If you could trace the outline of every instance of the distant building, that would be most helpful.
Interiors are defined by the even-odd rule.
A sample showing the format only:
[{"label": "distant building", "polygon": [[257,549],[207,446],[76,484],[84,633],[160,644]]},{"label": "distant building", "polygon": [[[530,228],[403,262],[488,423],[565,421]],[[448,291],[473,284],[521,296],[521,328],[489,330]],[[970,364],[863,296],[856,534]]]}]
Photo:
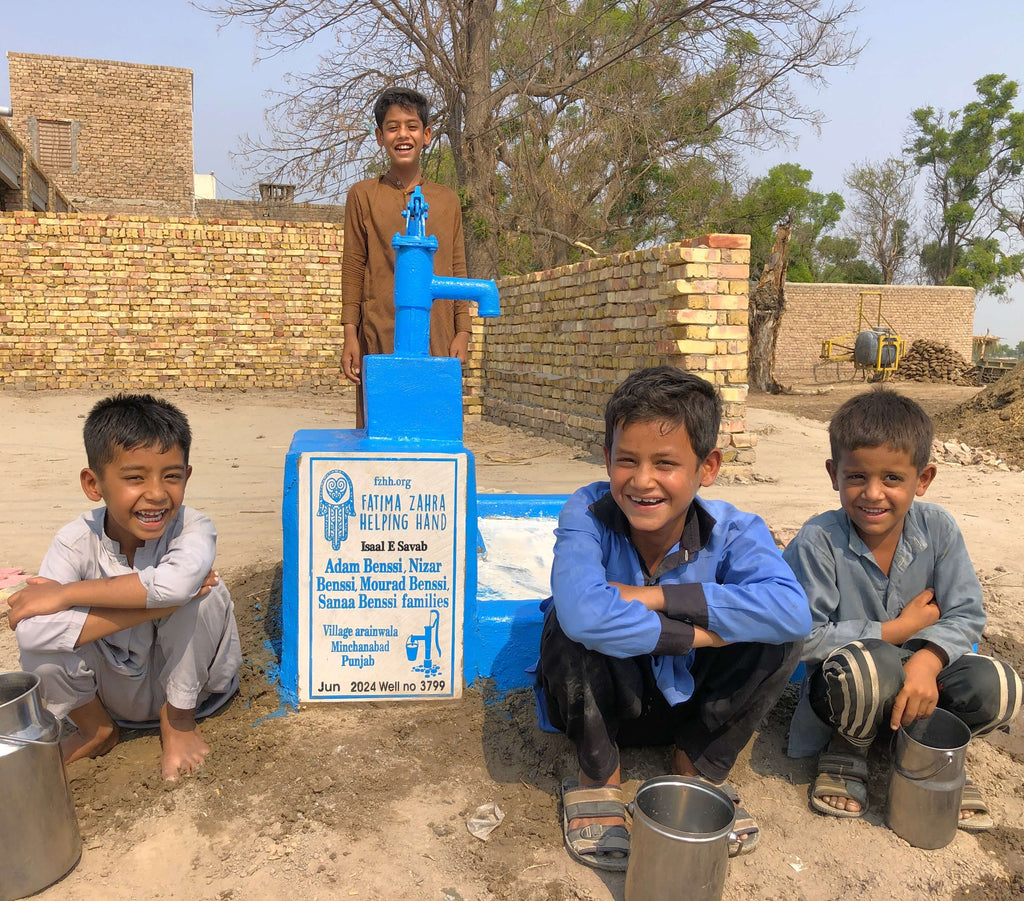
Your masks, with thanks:
[{"label": "distant building", "polygon": [[344,206],[295,202],[293,185],[261,184],[259,200],[217,199],[215,175],[193,173],[193,72],[188,69],[112,61],[8,52],[13,118],[6,119],[17,142],[37,162],[21,176],[20,148],[0,135],[0,210],[29,209],[68,209],[69,202],[79,211],[123,215],[270,220],[302,222],[343,222]]},{"label": "distant building", "polygon": [[192,102],[193,78],[189,69],[110,61],[7,52],[13,113],[11,128],[45,171],[56,180],[75,206],[84,211],[125,214],[168,216],[194,215]]}]

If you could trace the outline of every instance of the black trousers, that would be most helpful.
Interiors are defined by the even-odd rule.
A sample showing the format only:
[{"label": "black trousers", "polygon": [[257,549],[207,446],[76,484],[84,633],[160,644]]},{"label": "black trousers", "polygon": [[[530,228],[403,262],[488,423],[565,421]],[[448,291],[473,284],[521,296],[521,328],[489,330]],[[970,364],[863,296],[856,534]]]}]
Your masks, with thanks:
[{"label": "black trousers", "polygon": [[739,643],[720,648],[697,648],[691,671],[696,686],[688,701],[670,707],[656,684],[650,655],[619,659],[590,650],[565,636],[552,607],[545,618],[541,641],[539,676],[551,722],[575,744],[580,768],[591,779],[606,781],[619,765],[619,746],[673,745],[684,752],[701,775],[716,783],[726,779],[739,754],[783,690],[799,660],[802,642],[779,645]]},{"label": "black trousers", "polygon": [[[905,682],[904,664],[913,652],[876,638],[852,642],[834,651],[810,678],[809,694],[812,708],[819,718],[833,727],[850,743],[865,748],[871,744],[883,723],[888,724],[894,700]],[[1009,723],[1020,710],[1022,698],[1021,680],[1011,666],[991,657],[967,653],[940,672],[938,706],[953,713],[969,727],[973,735],[984,735]]]}]

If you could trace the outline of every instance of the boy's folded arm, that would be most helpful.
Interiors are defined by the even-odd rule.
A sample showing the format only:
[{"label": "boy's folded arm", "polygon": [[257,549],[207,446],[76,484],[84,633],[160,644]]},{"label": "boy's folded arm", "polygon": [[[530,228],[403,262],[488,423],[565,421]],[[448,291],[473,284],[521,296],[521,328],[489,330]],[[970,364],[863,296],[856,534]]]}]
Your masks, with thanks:
[{"label": "boy's folded arm", "polygon": [[614,579],[627,584],[635,580],[635,574],[606,572],[601,541],[601,528],[587,512],[585,505],[572,503],[581,499],[571,497],[560,517],[556,538],[551,583],[554,606],[560,626],[567,636],[588,648],[610,656],[622,658],[654,653],[662,634],[663,616],[647,608],[641,603],[628,601],[610,580]]},{"label": "boy's folded arm", "polygon": [[125,629],[132,628],[143,623],[169,615],[178,608],[145,608],[123,609],[95,607],[89,610],[74,645],[77,648]]},{"label": "boy's folded arm", "polygon": [[946,554],[937,560],[933,573],[935,599],[940,612],[938,621],[922,629],[904,644],[908,649],[917,650],[930,643],[942,650],[950,664],[972,650],[972,646],[979,641],[986,622],[982,599],[982,588],[964,547],[961,553]]},{"label": "boy's folded arm", "polygon": [[751,517],[751,521],[733,531],[717,568],[717,581],[700,584],[707,607],[707,628],[727,642],[749,641],[778,644],[805,639],[813,625],[806,595],[792,570],[779,553],[765,524],[759,518]]},{"label": "boy's folded arm", "polygon": [[839,607],[840,595],[833,547],[823,536],[823,532],[816,527],[805,526],[784,550],[783,559],[791,568],[806,594],[812,622],[812,627],[804,642],[801,660],[813,664],[821,663],[836,649],[855,640],[882,639],[881,622],[865,618],[832,621]]},{"label": "boy's folded arm", "polygon": [[169,542],[167,551],[156,564],[139,570],[138,575],[146,591],[146,607],[155,608],[178,606],[187,603],[202,589],[204,581],[213,568],[216,554],[216,531],[210,518],[190,509],[183,522],[182,531]]}]

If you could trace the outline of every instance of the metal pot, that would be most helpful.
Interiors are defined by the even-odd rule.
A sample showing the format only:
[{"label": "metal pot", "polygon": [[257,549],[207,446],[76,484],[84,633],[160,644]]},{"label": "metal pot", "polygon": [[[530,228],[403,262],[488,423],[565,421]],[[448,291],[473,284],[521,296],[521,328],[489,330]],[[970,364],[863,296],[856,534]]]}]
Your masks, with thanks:
[{"label": "metal pot", "polygon": [[688,901],[716,901],[721,898],[728,870],[730,842],[738,840],[734,832],[735,806],[728,796],[718,788],[695,778],[669,775],[647,780],[640,786],[630,807],[633,817],[629,859],[625,885],[625,901],[667,901],[685,896]]},{"label": "metal pot", "polygon": [[943,709],[937,709],[930,715],[899,729],[896,737],[889,787],[887,822],[893,830],[911,845],[925,849],[938,849],[950,843],[956,835],[965,777],[966,750],[971,736],[969,728],[955,715]]},{"label": "metal pot", "polygon": [[81,854],[81,839],[59,747],[59,723],[43,704],[38,675],[22,672],[0,673],[0,837],[0,901],[12,901],[39,891],[61,878],[75,866]]}]

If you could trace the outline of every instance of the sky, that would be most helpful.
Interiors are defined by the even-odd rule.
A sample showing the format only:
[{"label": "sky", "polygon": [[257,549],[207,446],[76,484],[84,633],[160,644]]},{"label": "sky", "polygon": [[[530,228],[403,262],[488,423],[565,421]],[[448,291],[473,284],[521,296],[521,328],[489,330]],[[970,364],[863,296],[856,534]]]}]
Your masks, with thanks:
[{"label": "sky", "polygon": [[[972,83],[987,73],[1003,73],[1024,86],[1024,56],[1019,48],[1024,29],[1024,3],[1019,0],[975,0],[968,4],[946,0],[859,0],[860,11],[852,20],[865,47],[854,67],[828,73],[828,86],[820,91],[796,84],[800,97],[823,112],[827,120],[819,134],[798,128],[796,146],[748,157],[750,175],[761,175],[778,162],[794,162],[814,172],[813,189],[843,193],[842,175],[853,164],[899,154],[913,108],[958,109],[976,97]],[[10,105],[6,51],[105,59],[189,68],[194,72],[194,171],[216,174],[218,197],[253,197],[252,178],[232,156],[243,134],[261,134],[269,91],[282,88],[285,73],[309,71],[315,65],[317,47],[255,63],[255,37],[251,29],[236,22],[220,28],[217,19],[184,0],[36,0],[32,3],[3,3],[0,9],[0,106]],[[985,297],[977,304],[974,333],[989,331],[1012,346],[1024,340],[1024,284],[1013,290],[1013,304]],[[1015,108],[1024,110],[1024,89]]]}]

